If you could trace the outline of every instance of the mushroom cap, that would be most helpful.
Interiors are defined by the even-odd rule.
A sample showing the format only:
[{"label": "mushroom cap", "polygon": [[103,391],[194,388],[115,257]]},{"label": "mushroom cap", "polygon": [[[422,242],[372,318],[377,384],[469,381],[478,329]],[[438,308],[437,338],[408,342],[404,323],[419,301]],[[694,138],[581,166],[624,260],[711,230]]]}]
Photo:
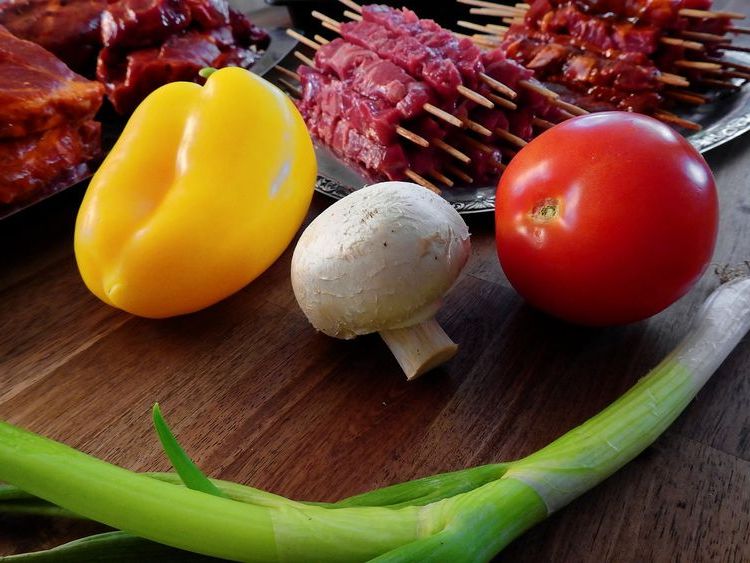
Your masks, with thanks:
[{"label": "mushroom cap", "polygon": [[395,181],[375,184],[362,188],[330,206],[309,225],[300,238],[292,259],[292,285],[299,305],[314,327],[330,336],[347,339],[374,332],[411,326],[433,317],[440,305],[442,297],[454,283],[470,255],[469,228],[453,207],[438,195],[416,184]]}]

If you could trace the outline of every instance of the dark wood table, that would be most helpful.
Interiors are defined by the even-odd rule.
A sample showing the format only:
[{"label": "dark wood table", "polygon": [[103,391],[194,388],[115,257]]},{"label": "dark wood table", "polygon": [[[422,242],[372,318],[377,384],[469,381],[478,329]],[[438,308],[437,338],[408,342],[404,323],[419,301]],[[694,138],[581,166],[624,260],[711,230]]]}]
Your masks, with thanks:
[{"label": "dark wood table", "polygon": [[[301,499],[330,500],[411,478],[527,455],[594,414],[626,390],[677,344],[700,303],[718,282],[711,270],[683,300],[650,320],[625,327],[595,330],[568,326],[528,308],[509,285],[496,260],[491,216],[467,217],[473,234],[473,255],[465,273],[440,312],[439,321],[462,347],[453,362],[421,379],[409,384],[377,335],[345,343],[315,333],[296,305],[289,281],[291,248],[257,281],[214,307],[189,316],[159,322],[137,318],[106,306],[89,293],[79,278],[72,250],[72,229],[82,190],[74,189],[0,224],[0,417],[136,471],[169,469],[149,423],[149,407],[158,400],[184,446],[209,474]],[[643,562],[650,561],[750,561],[750,339],[746,337],[691,406],[657,443],[616,475],[512,544],[497,561]],[[721,229],[715,264],[737,263],[750,257],[750,137],[742,137],[707,155],[716,174],[721,198]],[[0,519],[0,555],[53,545],[100,528],[95,524],[17,517]],[[316,194],[310,219],[331,202]],[[726,6],[745,9],[743,0]]]}]

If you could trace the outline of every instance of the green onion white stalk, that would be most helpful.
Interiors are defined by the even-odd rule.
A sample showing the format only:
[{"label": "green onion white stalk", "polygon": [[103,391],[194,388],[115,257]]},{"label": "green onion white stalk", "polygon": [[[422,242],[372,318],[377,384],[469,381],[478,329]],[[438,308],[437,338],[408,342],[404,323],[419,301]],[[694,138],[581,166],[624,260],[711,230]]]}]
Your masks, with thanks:
[{"label": "green onion white stalk", "polygon": [[[305,504],[243,486],[212,481],[213,494],[184,453],[170,446],[171,434],[159,432],[179,473],[187,477],[182,487],[173,476],[136,474],[5,423],[0,423],[0,478],[33,495],[72,512],[129,533],[101,538],[99,546],[145,539],[199,554],[239,561],[456,561],[487,561],[521,533],[606,478],[649,446],[679,415],[750,328],[750,279],[744,278],[721,286],[705,303],[686,339],[662,362],[610,407],[538,452],[515,462],[480,467],[397,485],[332,504]],[[4,489],[8,496],[21,494],[15,489]],[[34,502],[20,495],[17,502]]]}]

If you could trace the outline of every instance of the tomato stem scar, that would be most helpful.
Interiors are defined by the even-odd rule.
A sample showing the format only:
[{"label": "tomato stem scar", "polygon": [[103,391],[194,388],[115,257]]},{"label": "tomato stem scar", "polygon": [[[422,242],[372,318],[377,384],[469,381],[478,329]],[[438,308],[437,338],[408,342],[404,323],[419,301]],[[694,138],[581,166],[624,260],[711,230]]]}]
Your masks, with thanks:
[{"label": "tomato stem scar", "polygon": [[559,215],[559,201],[554,198],[547,198],[537,203],[531,213],[531,216],[534,221],[541,223],[545,223],[550,221]]}]

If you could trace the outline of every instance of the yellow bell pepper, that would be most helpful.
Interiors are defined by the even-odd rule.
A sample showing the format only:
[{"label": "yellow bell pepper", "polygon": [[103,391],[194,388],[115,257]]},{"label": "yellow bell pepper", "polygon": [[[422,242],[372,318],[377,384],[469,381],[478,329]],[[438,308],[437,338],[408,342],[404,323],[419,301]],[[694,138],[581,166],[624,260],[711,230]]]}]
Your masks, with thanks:
[{"label": "yellow bell pepper", "polygon": [[316,163],[311,141],[304,123],[293,103],[274,85],[240,68],[225,68],[212,74],[204,86],[179,81],[162,87],[151,94],[133,114],[118,141],[91,181],[78,215],[75,231],[75,252],[79,270],[88,288],[106,303],[143,317],[160,318],[192,312],[211,305],[235,292],[260,275],[282,254],[303,222],[311,201],[316,175]]}]

